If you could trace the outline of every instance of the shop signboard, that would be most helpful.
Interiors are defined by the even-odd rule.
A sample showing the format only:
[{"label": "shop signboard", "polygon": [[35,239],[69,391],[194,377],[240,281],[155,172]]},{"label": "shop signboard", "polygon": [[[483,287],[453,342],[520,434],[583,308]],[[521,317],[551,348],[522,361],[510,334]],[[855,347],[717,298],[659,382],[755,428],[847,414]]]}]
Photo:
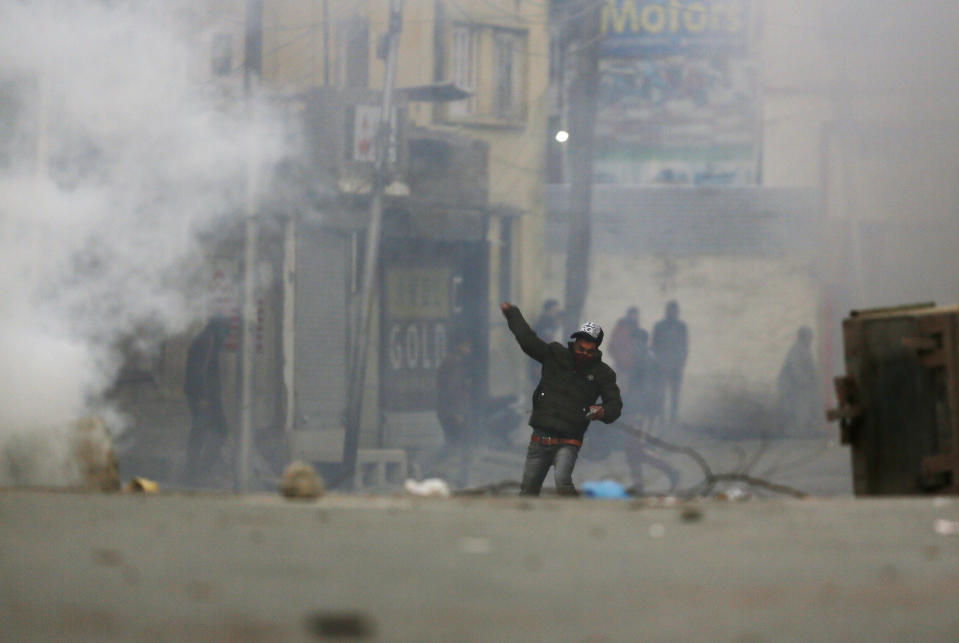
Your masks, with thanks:
[{"label": "shop signboard", "polygon": [[759,180],[757,166],[760,135],[756,65],[749,49],[750,11],[749,0],[608,0],[602,11],[601,86],[596,125],[597,153],[594,166],[595,181],[618,184],[724,186],[755,184]]},{"label": "shop signboard", "polygon": [[384,281],[382,329],[381,398],[382,408],[397,411],[415,411],[435,408],[436,386],[436,369],[446,354],[454,309],[454,278],[449,265],[397,265],[387,268]]},{"label": "shop signboard", "polygon": [[749,0],[607,0],[602,9],[601,28],[602,32],[601,51],[602,56],[632,57],[643,55],[669,55],[695,53],[728,54],[745,53],[749,23]]}]

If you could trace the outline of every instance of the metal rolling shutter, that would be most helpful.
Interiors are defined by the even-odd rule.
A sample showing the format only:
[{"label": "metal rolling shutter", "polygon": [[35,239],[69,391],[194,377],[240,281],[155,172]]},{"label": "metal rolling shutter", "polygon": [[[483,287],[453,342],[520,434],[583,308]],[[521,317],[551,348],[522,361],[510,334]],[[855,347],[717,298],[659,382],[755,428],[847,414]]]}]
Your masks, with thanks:
[{"label": "metal rolling shutter", "polygon": [[338,462],[342,460],[344,432],[342,418],[346,399],[347,379],[346,363],[347,331],[346,289],[347,285],[348,237],[331,230],[301,230],[296,240],[295,317],[295,426],[292,445],[295,456],[314,461]]}]

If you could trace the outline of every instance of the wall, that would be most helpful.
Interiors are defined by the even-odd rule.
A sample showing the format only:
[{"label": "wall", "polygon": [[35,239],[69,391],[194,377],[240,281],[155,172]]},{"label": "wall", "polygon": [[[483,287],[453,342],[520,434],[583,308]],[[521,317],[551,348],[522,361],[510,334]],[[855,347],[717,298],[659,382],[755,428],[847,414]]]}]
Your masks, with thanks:
[{"label": "wall", "polygon": [[[593,207],[593,244],[585,315],[610,331],[629,306],[639,306],[641,326],[651,332],[655,322],[662,318],[666,301],[676,299],[689,330],[690,346],[680,416],[682,422],[725,429],[757,429],[771,420],[777,374],[801,324],[812,327],[817,344],[813,351],[821,358],[823,281],[817,267],[822,220],[817,214],[818,199],[815,190],[744,188],[637,188],[596,186]],[[565,276],[565,220],[566,188],[558,186],[547,191],[552,214],[548,230],[546,292],[561,291]]]}]

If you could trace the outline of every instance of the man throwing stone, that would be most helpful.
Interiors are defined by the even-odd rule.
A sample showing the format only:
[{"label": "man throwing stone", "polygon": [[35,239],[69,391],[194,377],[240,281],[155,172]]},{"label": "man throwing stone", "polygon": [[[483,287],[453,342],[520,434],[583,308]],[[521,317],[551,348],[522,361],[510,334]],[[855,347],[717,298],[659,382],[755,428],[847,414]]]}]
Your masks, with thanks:
[{"label": "man throwing stone", "polygon": [[[572,480],[572,473],[585,432],[591,420],[600,420],[608,424],[614,422],[622,411],[622,402],[614,370],[602,361],[602,353],[598,350],[603,338],[603,330],[599,325],[588,321],[581,325],[571,336],[572,341],[565,346],[558,342],[546,343],[533,332],[517,307],[506,301],[500,305],[510,329],[524,352],[542,365],[539,383],[533,394],[533,408],[529,423],[533,430],[524,468],[520,495],[538,496],[550,466],[555,466],[556,491],[561,495],[578,495]],[[597,398],[602,398],[602,404],[596,405]]]}]

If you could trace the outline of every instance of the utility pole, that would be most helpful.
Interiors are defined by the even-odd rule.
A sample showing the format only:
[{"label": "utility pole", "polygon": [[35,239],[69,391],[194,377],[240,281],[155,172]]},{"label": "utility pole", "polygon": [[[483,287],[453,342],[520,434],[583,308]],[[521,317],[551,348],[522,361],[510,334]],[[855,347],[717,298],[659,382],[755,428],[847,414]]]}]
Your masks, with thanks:
[{"label": "utility pole", "polygon": [[322,30],[323,44],[323,77],[324,79],[323,86],[327,88],[330,84],[330,53],[329,40],[330,36],[329,27],[329,0],[323,0],[322,9],[322,20],[323,26]]},{"label": "utility pole", "polygon": [[573,40],[576,51],[575,76],[570,86],[569,109],[570,202],[567,248],[564,314],[565,332],[578,327],[589,284],[588,279],[591,237],[591,197],[599,72],[600,27],[602,3],[597,0],[587,0],[591,5],[579,21],[578,37]]},{"label": "utility pole", "polygon": [[249,491],[250,473],[250,455],[253,438],[254,395],[253,389],[257,315],[256,300],[257,217],[260,162],[258,131],[258,110],[256,104],[262,65],[262,36],[263,0],[247,0],[246,7],[245,57],[244,66],[244,91],[249,121],[245,207],[245,242],[243,304],[241,315],[239,418],[239,433],[235,477],[235,492],[240,493]]},{"label": "utility pole", "polygon": [[[36,203],[44,203],[40,194],[44,189],[44,184],[48,177],[49,153],[49,146],[51,75],[51,64],[50,55],[45,47],[41,53],[39,62],[40,66],[37,81],[37,93],[34,172],[34,188],[37,194]],[[28,278],[37,281],[42,273],[41,268],[43,262],[42,227],[37,225],[30,233],[30,241],[33,247],[31,261],[29,265],[30,272]],[[41,29],[40,38],[44,41],[49,40],[52,21],[52,11],[49,0],[43,0],[41,7]]]},{"label": "utility pole", "polygon": [[351,349],[349,389],[347,393],[346,430],[344,445],[344,464],[346,480],[351,482],[355,472],[361,420],[372,309],[375,295],[382,227],[383,205],[383,191],[386,182],[391,132],[393,101],[399,40],[402,24],[402,10],[403,0],[391,0],[387,42],[386,64],[384,76],[380,117],[375,144],[375,157],[372,180],[370,219],[366,239],[366,247],[360,296],[359,322]]}]

